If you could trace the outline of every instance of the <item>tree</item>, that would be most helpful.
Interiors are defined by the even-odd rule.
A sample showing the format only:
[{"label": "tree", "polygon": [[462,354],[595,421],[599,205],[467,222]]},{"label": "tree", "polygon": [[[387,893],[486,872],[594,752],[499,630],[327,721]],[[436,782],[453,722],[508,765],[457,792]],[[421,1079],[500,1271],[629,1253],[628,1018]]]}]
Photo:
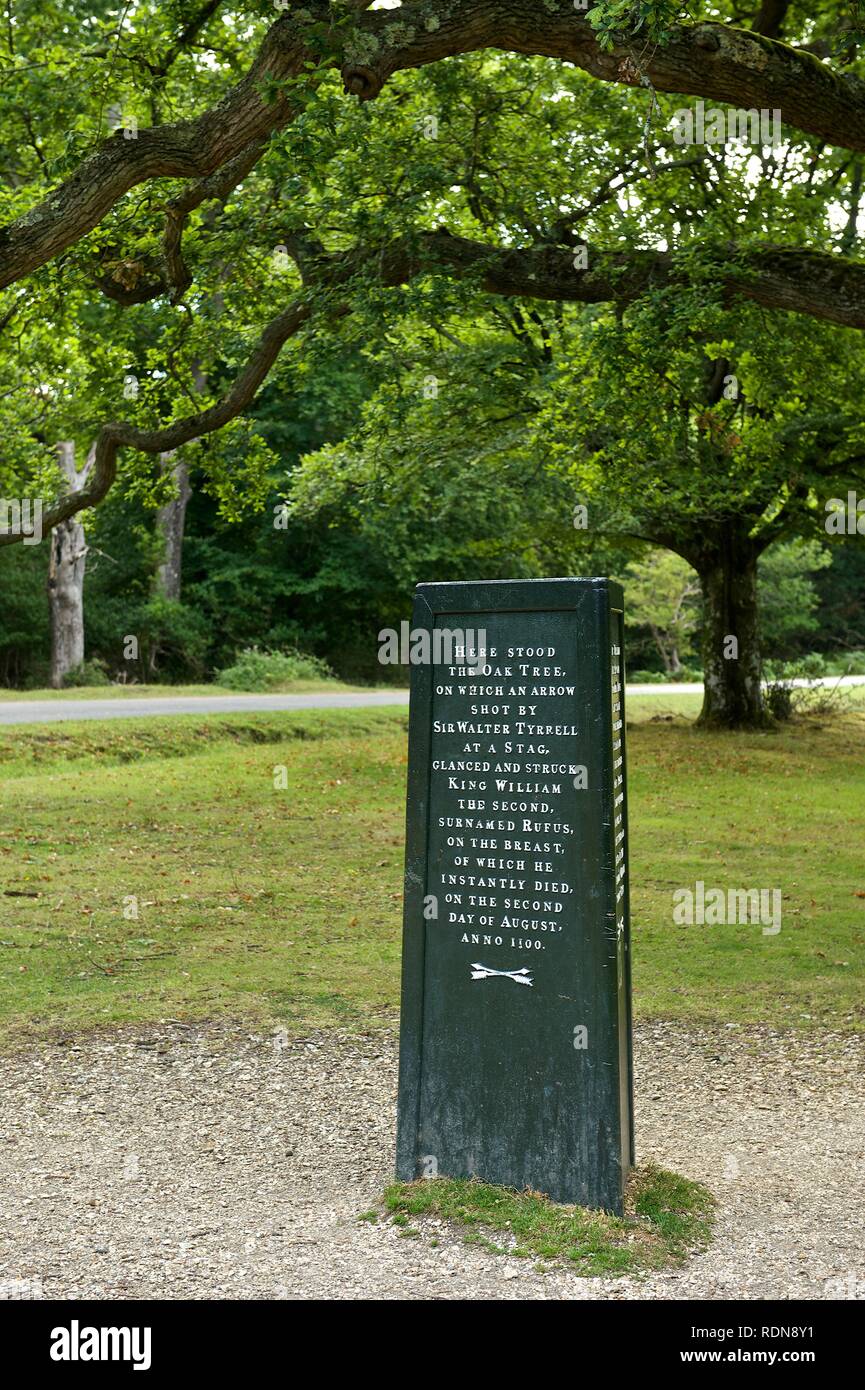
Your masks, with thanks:
[{"label": "tree", "polygon": [[761,559],[759,573],[761,627],[764,649],[776,658],[788,658],[801,652],[803,641],[812,640],[819,627],[816,615],[819,599],[813,576],[832,565],[832,554],[828,547],[817,542],[798,539],[772,548]]},{"label": "tree", "polygon": [[[78,515],[73,515],[53,528],[50,539],[51,545],[47,583],[51,626],[51,686],[60,689],[68,673],[84,662],[84,583],[87,549],[84,527]],[[80,467],[76,467],[74,442],[66,441],[57,446],[58,463],[70,495],[74,495],[85,487],[93,461],[92,452]]]},{"label": "tree", "polygon": [[376,631],[395,625],[406,615],[406,597],[418,582],[464,578],[538,577],[548,572],[567,573],[577,562],[577,542],[570,521],[571,489],[566,479],[551,472],[531,451],[528,428],[539,407],[538,382],[529,351],[487,326],[460,320],[439,334],[413,319],[397,325],[392,321],[384,358],[395,348],[402,368],[398,376],[390,370],[367,402],[356,428],[343,440],[309,453],[290,477],[287,498],[289,517],[307,526],[313,524],[374,558],[374,565],[355,561],[353,580],[334,558],[320,578],[337,586],[355,585],[367,610],[370,652]]},{"label": "tree", "polygon": [[703,597],[704,724],[722,727],[758,726],[763,720],[757,561],[771,545],[795,534],[818,534],[826,517],[822,505],[828,479],[840,474],[859,481],[865,476],[858,405],[862,364],[848,337],[814,324],[772,322],[771,331],[760,313],[740,307],[734,316],[708,296],[689,290],[680,299],[647,305],[623,322],[601,319],[584,325],[536,428],[572,476],[577,494],[590,504],[590,516],[598,531],[628,535],[670,549],[698,573]]},{"label": "tree", "polygon": [[629,622],[649,627],[667,674],[676,675],[682,670],[681,656],[690,654],[692,635],[697,624],[695,600],[700,592],[697,576],[687,563],[670,551],[652,550],[642,560],[630,564],[626,581]]},{"label": "tree", "polygon": [[0,551],[0,591],[3,603],[3,621],[0,627],[0,685],[11,687],[28,684],[45,686],[49,675],[47,655],[50,649],[48,606],[45,599],[47,562],[45,547],[37,546]]},{"label": "tree", "polygon": [[158,508],[156,520],[156,528],[162,549],[154,581],[154,592],[165,598],[176,601],[180,598],[182,575],[182,555],[186,510],[191,494],[188,465],[185,459],[169,454],[161,456],[160,461],[163,472],[171,478],[175,489],[174,495]]},{"label": "tree", "polygon": [[[393,313],[384,354],[396,350],[402,366],[398,384],[380,388],[365,415],[364,426],[348,444],[306,460],[293,482],[293,494],[309,514],[380,514],[383,550],[401,544],[414,499],[425,517],[442,515],[442,477],[461,500],[461,517],[435,529],[436,541],[451,561],[471,522],[474,537],[483,535],[484,516],[475,490],[490,465],[499,479],[501,531],[513,544],[533,532],[551,565],[582,565],[577,549],[564,541],[630,540],[675,552],[700,578],[704,602],[703,661],[708,674],[702,721],[725,728],[763,723],[757,570],[759,557],[788,535],[819,533],[826,516],[821,503],[835,474],[863,478],[860,414],[863,364],[852,335],[802,320],[767,322],[755,309],[732,312],[717,302],[711,282],[706,290],[669,293],[620,319],[606,311],[536,324],[515,305],[481,328],[481,306],[436,302],[444,333],[422,335],[410,317],[397,327]],[[402,550],[407,558],[406,582],[417,577],[429,545],[419,536]],[[531,505],[515,516],[510,501],[514,466],[531,488]],[[424,400],[422,386],[437,373],[437,400]],[[570,519],[576,506],[586,522],[575,532]]]},{"label": "tree", "polygon": [[816,650],[827,651],[843,650],[865,652],[865,550],[857,535],[831,547],[832,566],[815,574],[813,582],[820,602],[821,620],[820,630],[812,635],[811,643]]},{"label": "tree", "polygon": [[[270,372],[287,358],[295,371],[314,336],[350,314],[369,322],[385,286],[416,286],[436,275],[523,304],[613,305],[620,319],[693,283],[712,286],[722,303],[746,302],[853,328],[865,325],[865,267],[856,258],[865,113],[861,76],[859,5],[836,7],[755,3],[744,24],[738,7],[705,7],[692,23],[674,0],[599,0],[583,14],[565,0],[431,1],[372,11],[366,2],[292,4],[271,24],[253,5],[137,5],[132,19],[97,3],[82,23],[75,3],[21,4],[4,38],[7,75],[0,98],[7,130],[0,282],[10,287],[1,311],[25,336],[47,306],[103,332],[94,355],[112,370],[92,392],[97,443],[92,478],[81,494],[56,498],[45,514],[50,527],[103,499],[126,455],[158,456],[198,437],[233,432],[211,455],[213,487],[226,490],[229,511],[245,488],[260,502],[261,467],[230,478],[225,460],[238,457],[239,422]],[[781,112],[786,130],[781,146],[742,155],[709,146],[683,151],[671,134],[665,92]],[[715,610],[751,612],[753,518],[729,513],[726,532],[704,548],[703,577]],[[722,693],[720,720],[759,719],[759,685],[750,656],[733,699],[723,693],[730,673],[712,654],[706,672]],[[152,334],[154,346],[137,408],[116,410],[122,344]],[[417,130],[432,117],[454,132],[435,157]],[[204,362],[210,384],[205,404],[190,392],[195,361]],[[138,325],[134,333],[100,305],[99,296]],[[747,187],[753,206],[739,219],[735,207]],[[740,639],[751,653],[755,637],[744,622]],[[100,139],[109,112],[115,133]]]}]

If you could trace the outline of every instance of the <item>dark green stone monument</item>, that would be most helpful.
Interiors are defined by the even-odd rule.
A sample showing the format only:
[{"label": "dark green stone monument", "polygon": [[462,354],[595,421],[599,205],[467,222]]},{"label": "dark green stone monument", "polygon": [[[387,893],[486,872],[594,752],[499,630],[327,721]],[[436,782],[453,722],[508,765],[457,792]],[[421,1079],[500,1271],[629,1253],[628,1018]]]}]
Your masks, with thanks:
[{"label": "dark green stone monument", "polygon": [[621,1212],[624,1185],[633,1157],[633,1132],[622,589],[604,578],[421,584],[416,591],[412,633],[429,635],[411,672],[411,689],[397,1177],[467,1177],[544,1192],[554,1200]]}]

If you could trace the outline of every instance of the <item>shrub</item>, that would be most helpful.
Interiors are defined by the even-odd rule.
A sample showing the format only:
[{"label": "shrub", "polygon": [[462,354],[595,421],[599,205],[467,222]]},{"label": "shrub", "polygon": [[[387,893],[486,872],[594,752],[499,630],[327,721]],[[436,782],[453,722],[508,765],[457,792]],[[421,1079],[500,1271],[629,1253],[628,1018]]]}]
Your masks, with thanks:
[{"label": "shrub", "polygon": [[274,690],[280,686],[298,680],[328,678],[331,674],[330,669],[322,659],[296,650],[271,651],[250,647],[237,654],[232,665],[217,673],[217,683],[229,689],[252,692]]},{"label": "shrub", "polygon": [[648,684],[661,683],[665,681],[666,677],[665,673],[654,670],[640,669],[629,670],[629,668],[626,672],[626,679],[628,683],[635,684]]},{"label": "shrub", "polygon": [[[766,680],[765,700],[769,711],[776,719],[784,720],[796,715],[831,715],[849,707],[849,696],[835,677],[828,675],[826,659],[820,653],[813,653],[796,661],[784,662],[766,662],[763,667]],[[809,680],[810,685],[795,687],[792,682],[797,679]]]},{"label": "shrub", "polygon": [[702,668],[698,666],[694,665],[683,664],[678,673],[670,677],[671,682],[683,682],[687,683],[702,682],[704,675]]},{"label": "shrub", "polygon": [[851,675],[865,675],[865,651],[854,650],[843,653],[836,653],[828,657],[826,662],[828,673],[836,676]]},{"label": "shrub", "polygon": [[181,601],[155,594],[141,607],[136,615],[130,615],[131,626],[126,630],[139,636],[141,651],[139,671],[145,679],[152,679],[159,673],[162,679],[174,680],[185,677],[201,678],[206,668],[207,631],[206,624],[201,615]]},{"label": "shrub", "polygon": [[68,671],[63,679],[63,687],[95,687],[108,686],[110,682],[105,665],[99,658],[86,660]]},{"label": "shrub", "polygon": [[638,684],[668,684],[702,682],[704,673],[700,667],[683,664],[678,672],[674,674],[661,670],[640,669],[628,670],[626,678],[629,683]]},{"label": "shrub", "polygon": [[767,685],[765,695],[766,706],[771,716],[778,721],[785,721],[791,718],[793,710],[793,690],[789,685],[779,681]]}]

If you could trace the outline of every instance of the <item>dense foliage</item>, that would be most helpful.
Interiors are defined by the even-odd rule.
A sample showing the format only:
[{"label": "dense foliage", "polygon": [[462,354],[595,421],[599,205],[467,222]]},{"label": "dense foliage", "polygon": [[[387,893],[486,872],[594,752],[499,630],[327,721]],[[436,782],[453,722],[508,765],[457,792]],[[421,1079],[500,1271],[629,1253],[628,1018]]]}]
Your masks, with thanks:
[{"label": "dense foliage", "polygon": [[[863,646],[861,538],[825,535],[825,500],[863,484],[859,261],[863,180],[857,110],[863,21],[859,4],[681,4],[671,0],[602,0],[584,7],[515,5],[505,41],[462,0],[441,17],[422,2],[388,18],[361,4],[179,3],[18,0],[0,28],[0,216],[9,226],[0,250],[11,266],[0,294],[5,389],[0,395],[0,488],[7,497],[62,497],[54,446],[66,438],[119,476],[87,522],[87,661],[116,678],[198,679],[227,666],[242,649],[304,647],[342,674],[378,678],[375,633],[405,616],[417,580],[599,571],[634,577],[661,546],[708,575],[729,533],[763,555],[764,647],[771,656]],[[0,680],[42,682],[48,661],[44,547],[0,549]],[[704,89],[708,100],[760,99],[755,77],[785,96],[780,144],[677,143],[676,116]],[[180,600],[159,594],[156,510],[172,489],[160,459],[178,446],[192,471]],[[649,617],[632,631],[639,664],[660,669],[662,657]],[[729,93],[718,96],[708,54],[730,34]],[[686,641],[695,664],[706,635],[697,610]],[[87,178],[105,207],[98,216],[82,209]]]}]

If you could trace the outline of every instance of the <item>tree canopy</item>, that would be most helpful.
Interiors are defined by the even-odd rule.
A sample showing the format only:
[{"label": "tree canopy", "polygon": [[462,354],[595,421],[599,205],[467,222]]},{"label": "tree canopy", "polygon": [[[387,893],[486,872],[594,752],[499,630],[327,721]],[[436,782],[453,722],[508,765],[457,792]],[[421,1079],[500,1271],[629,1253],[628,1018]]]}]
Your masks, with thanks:
[{"label": "tree canopy", "polygon": [[[389,288],[462,282],[487,296],[626,308],[701,285],[726,304],[737,299],[858,329],[865,323],[865,267],[856,259],[865,113],[859,4],[680,5],[670,0],[599,0],[584,7],[569,0],[435,0],[395,6],[360,3],[192,4],[17,2],[0,28],[2,159],[0,279],[9,389],[35,397],[29,421],[16,412],[5,467],[33,467],[52,439],[79,430],[97,444],[93,479],[79,497],[57,497],[45,520],[49,525],[105,496],[123,452],[156,456],[189,441],[228,432],[207,461],[229,508],[254,491],[263,448],[242,418],[269,373],[298,369],[313,337],[358,311],[367,330]],[[781,112],[783,136],[779,146],[678,145],[672,118],[683,97]]]},{"label": "tree canopy", "polygon": [[[389,574],[399,573],[400,547],[433,561],[430,518],[443,520],[453,541],[459,505],[472,512],[471,537],[438,551],[439,567],[506,555],[515,573],[562,553],[574,495],[588,504],[594,527],[673,549],[697,569],[712,613],[707,685],[730,682],[718,646],[739,629],[749,654],[731,710],[754,712],[760,698],[756,629],[757,556],[774,541],[819,530],[824,498],[863,478],[861,329],[865,324],[865,264],[860,260],[865,122],[862,6],[731,0],[713,6],[669,0],[474,0],[152,3],[9,0],[0,29],[0,348],[4,350],[2,490],[46,499],[46,530],[101,502],[120,473],[126,495],[155,508],[173,485],[164,461],[183,448],[222,519],[270,505],[280,452],[262,414],[265,387],[290,415],[340,356],[361,365],[367,405],[348,412],[344,437],[308,459],[286,489],[294,518],[339,517],[363,534],[358,499],[374,500],[392,524],[383,539]],[[65,491],[55,447],[69,439],[93,462],[85,487]],[[6,527],[0,545],[22,539]]]}]

